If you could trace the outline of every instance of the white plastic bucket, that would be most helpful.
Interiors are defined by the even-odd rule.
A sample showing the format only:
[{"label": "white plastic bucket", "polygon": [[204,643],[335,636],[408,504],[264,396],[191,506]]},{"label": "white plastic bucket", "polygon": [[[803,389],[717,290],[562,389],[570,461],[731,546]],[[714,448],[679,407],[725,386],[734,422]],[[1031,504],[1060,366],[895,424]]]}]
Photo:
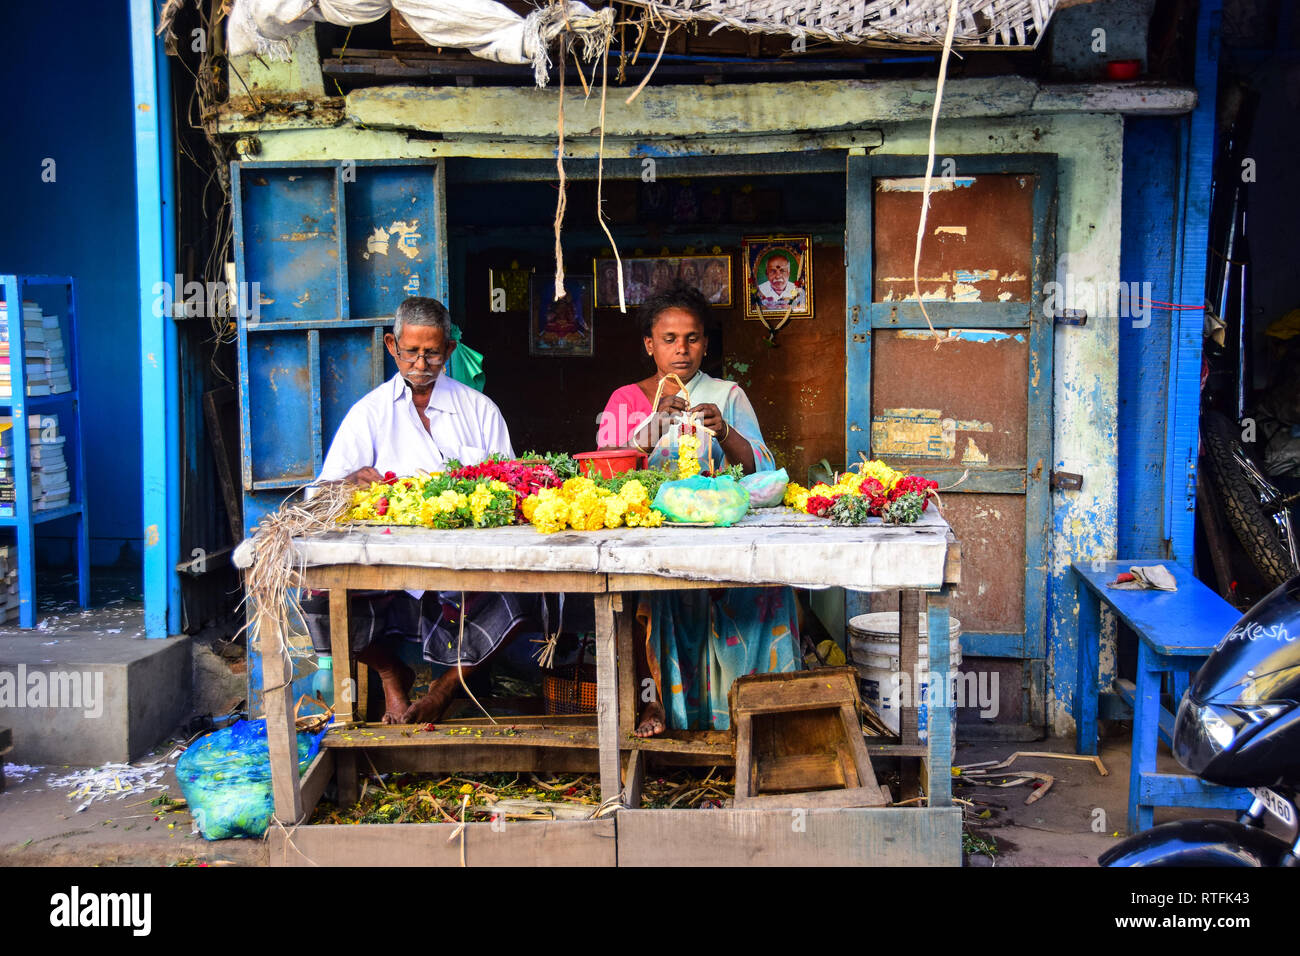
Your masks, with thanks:
[{"label": "white plastic bucket", "polygon": [[[859,691],[862,698],[896,734],[899,730],[901,697],[905,684],[900,678],[899,639],[899,614],[890,611],[859,615],[850,619],[847,628],[850,646],[850,656],[859,674]],[[919,617],[920,625],[917,667],[921,676],[917,717],[920,741],[928,741],[928,689],[930,672],[927,617],[923,612]],[[959,620],[950,616],[949,645],[951,658],[950,672],[955,675],[962,660],[960,641],[961,625]],[[956,689],[954,684],[952,706],[956,704]],[[953,735],[955,745],[956,729],[954,718]]]}]

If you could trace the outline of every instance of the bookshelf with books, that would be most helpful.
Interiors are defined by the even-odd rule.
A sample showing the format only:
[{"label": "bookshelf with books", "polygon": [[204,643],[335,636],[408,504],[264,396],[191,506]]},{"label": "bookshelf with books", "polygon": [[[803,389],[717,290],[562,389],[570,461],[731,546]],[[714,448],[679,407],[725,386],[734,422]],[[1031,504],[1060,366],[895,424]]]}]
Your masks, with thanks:
[{"label": "bookshelf with books", "polygon": [[0,529],[14,528],[14,532],[0,531],[0,551],[4,556],[4,588],[14,584],[11,571],[17,572],[15,597],[8,599],[9,590],[0,591],[0,626],[16,618],[21,628],[36,626],[35,542],[38,528],[43,531],[75,525],[73,536],[78,568],[78,590],[81,607],[87,606],[89,595],[89,550],[76,352],[76,287],[72,277],[4,274],[0,276],[0,460]]}]

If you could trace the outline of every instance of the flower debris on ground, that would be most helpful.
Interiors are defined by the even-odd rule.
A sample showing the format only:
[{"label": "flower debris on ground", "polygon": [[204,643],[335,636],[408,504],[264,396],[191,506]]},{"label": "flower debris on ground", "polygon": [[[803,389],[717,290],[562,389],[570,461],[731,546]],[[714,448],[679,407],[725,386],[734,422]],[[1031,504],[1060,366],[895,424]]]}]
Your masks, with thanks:
[{"label": "flower debris on ground", "polygon": [[82,812],[95,802],[110,798],[120,799],[128,794],[137,795],[150,790],[167,790],[168,786],[163,779],[171,767],[168,761],[158,761],[136,766],[128,763],[109,763],[98,767],[74,770],[70,773],[49,779],[48,783],[51,789],[71,788],[68,799],[82,801],[74,812]]},{"label": "flower debris on ground", "polygon": [[[598,774],[468,773],[440,777],[414,774],[369,775],[364,781],[361,800],[353,807],[339,807],[322,800],[309,823],[318,824],[405,823],[460,822],[463,803],[466,820],[488,820],[498,816],[520,820],[553,818],[544,805],[595,812],[602,802]],[[718,776],[716,767],[703,776],[685,770],[646,778],[643,786],[642,808],[712,809],[730,806],[734,795],[734,779],[729,775]],[[503,813],[499,806],[504,801],[519,801]]]}]

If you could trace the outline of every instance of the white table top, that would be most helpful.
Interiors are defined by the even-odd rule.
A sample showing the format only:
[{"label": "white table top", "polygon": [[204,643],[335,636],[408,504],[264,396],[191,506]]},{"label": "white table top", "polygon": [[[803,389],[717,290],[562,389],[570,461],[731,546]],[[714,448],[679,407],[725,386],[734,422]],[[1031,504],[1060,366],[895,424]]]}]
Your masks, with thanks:
[{"label": "white table top", "polygon": [[[868,525],[843,527],[780,507],[751,513],[731,528],[676,526],[542,534],[530,526],[448,530],[360,525],[295,541],[295,558],[304,565],[394,565],[467,570],[516,571],[559,571],[614,574],[646,574],[742,584],[785,584],[806,588],[843,587],[855,590],[937,588],[943,585],[949,526],[932,508],[915,525],[885,526],[876,518]],[[237,568],[247,568],[251,562],[250,540],[238,546],[232,558]]]}]

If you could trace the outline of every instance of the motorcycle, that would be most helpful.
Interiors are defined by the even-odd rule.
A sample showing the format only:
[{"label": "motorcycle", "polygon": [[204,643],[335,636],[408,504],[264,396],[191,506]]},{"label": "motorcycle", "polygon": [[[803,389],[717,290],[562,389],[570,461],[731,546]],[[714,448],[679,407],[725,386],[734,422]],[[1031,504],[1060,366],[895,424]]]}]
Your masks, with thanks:
[{"label": "motorcycle", "polygon": [[[1163,824],[1126,839],[1102,854],[1098,864],[1108,867],[1191,866],[1222,867],[1300,867],[1300,838],[1297,834],[1297,787],[1300,783],[1300,575],[1285,582],[1257,604],[1222,638],[1192,681],[1178,707],[1172,739],[1173,754],[1181,765],[1207,782],[1249,789],[1255,799],[1236,820],[1185,820]],[[1263,829],[1268,815],[1291,827],[1291,843]]]}]

